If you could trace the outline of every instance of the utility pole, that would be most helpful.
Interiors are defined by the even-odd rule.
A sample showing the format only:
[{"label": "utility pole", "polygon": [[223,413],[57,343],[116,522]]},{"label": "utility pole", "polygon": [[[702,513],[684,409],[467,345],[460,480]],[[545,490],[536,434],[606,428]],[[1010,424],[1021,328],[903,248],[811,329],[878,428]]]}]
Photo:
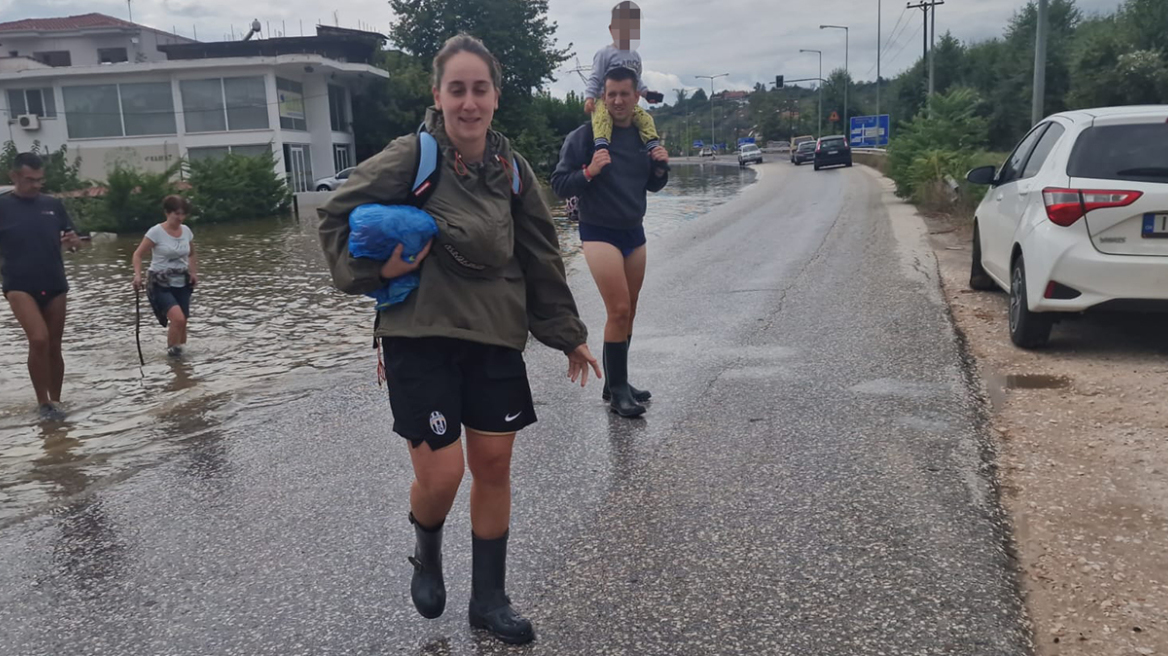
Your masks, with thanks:
[{"label": "utility pole", "polygon": [[882,0],[878,0],[878,28],[877,51],[877,75],[876,98],[876,115],[880,116],[881,94],[881,63],[882,41]]},{"label": "utility pole", "polygon": [[715,118],[714,107],[714,80],[721,77],[725,77],[729,75],[729,73],[719,74],[720,75],[706,76],[698,75],[694,78],[703,79],[709,79],[711,86],[710,100],[711,118],[711,137],[712,143],[716,146]]},{"label": "utility pole", "polygon": [[844,113],[842,126],[848,137],[849,144],[851,134],[849,116],[849,105],[848,101],[850,84],[851,82],[849,65],[850,35],[849,27],[836,25],[821,25],[819,29],[841,29],[845,31],[845,75],[844,98]]},{"label": "utility pole", "polygon": [[[907,9],[922,9],[924,22],[923,47],[923,60],[927,59],[928,73],[928,106],[930,117],[932,114],[932,97],[935,91],[935,42],[935,30],[936,26],[935,15],[937,6],[945,4],[945,0],[923,0],[917,4],[908,4]],[[932,13],[932,34],[933,50],[930,49],[930,9]]]},{"label": "utility pole", "polygon": [[133,22],[132,7],[132,0],[127,0],[127,4],[129,19],[128,17],[129,22]]},{"label": "utility pole", "polygon": [[1032,106],[1032,125],[1037,124],[1044,116],[1045,83],[1047,59],[1048,14],[1048,0],[1039,0],[1037,18],[1036,45]]}]

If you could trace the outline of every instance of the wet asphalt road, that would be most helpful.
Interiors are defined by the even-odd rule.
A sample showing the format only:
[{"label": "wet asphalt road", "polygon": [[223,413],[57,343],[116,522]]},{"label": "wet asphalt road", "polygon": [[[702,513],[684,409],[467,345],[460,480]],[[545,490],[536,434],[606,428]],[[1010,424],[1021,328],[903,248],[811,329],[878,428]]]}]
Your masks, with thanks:
[{"label": "wet asphalt road", "polygon": [[[764,165],[760,182],[712,214],[650,242],[650,267],[633,344],[634,382],[655,392],[645,421],[620,420],[607,413],[596,387],[581,392],[564,381],[565,358],[536,344],[527,353],[541,422],[520,436],[514,466],[515,497],[509,575],[511,598],[535,622],[539,641],[527,648],[507,648],[470,631],[466,624],[470,561],[466,481],[448,525],[445,551],[449,598],[446,616],[431,622],[417,616],[407,597],[412,532],[406,520],[409,465],[403,441],[389,434],[390,412],[367,367],[295,380],[287,402],[266,408],[240,407],[236,417],[187,440],[181,453],[135,474],[91,484],[65,459],[49,471],[80,493],[61,505],[0,529],[0,654],[537,654],[1016,655],[1031,650],[973,393],[937,288],[934,263],[911,225],[884,208],[879,181],[859,168],[819,172],[777,163]],[[598,295],[577,262],[572,281],[599,354],[603,313]]]}]

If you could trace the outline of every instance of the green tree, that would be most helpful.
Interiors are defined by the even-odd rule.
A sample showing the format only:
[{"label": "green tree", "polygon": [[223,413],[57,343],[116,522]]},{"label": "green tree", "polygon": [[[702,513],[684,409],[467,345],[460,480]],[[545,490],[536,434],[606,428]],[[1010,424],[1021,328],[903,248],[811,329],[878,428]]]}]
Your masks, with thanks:
[{"label": "green tree", "polygon": [[365,92],[354,95],[353,106],[356,156],[359,162],[377,153],[396,137],[413,132],[423,121],[426,109],[433,101],[429,71],[418,58],[399,51],[382,51],[377,54],[376,64],[390,73],[389,80],[379,79],[371,83]]},{"label": "green tree", "polygon": [[446,40],[460,33],[468,33],[480,39],[502,64],[503,74],[502,96],[495,123],[501,131],[518,140],[529,125],[535,133],[542,132],[539,125],[530,126],[532,94],[554,79],[554,73],[570,57],[570,49],[556,48],[555,34],[558,25],[547,18],[548,0],[389,0],[397,19],[390,31],[391,38],[397,46],[425,62],[431,61]]}]

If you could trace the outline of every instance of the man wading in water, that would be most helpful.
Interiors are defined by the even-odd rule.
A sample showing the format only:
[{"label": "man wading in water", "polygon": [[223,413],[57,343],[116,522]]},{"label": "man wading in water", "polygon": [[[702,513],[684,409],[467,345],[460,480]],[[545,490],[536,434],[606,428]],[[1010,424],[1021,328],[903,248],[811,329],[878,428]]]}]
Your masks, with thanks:
[{"label": "man wading in water", "polygon": [[80,240],[61,200],[41,194],[45,176],[42,159],[34,153],[21,153],[15,158],[10,176],[15,188],[13,192],[0,198],[0,275],[3,293],[29,341],[28,369],[43,420],[63,420],[66,414],[56,405],[60,403],[64,372],[62,344],[66,315],[66,296],[68,289],[62,253],[63,246],[73,250],[80,246]]}]

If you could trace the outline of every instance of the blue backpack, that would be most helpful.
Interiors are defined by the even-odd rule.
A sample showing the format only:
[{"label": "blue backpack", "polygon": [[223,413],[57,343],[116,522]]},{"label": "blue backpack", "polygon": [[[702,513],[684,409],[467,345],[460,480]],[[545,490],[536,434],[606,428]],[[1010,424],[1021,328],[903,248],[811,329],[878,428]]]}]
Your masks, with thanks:
[{"label": "blue backpack", "polygon": [[[415,179],[406,203],[421,208],[433,193],[439,181],[441,169],[441,150],[437,141],[428,131],[424,123],[418,128],[419,145],[417,161],[415,167]],[[519,163],[516,157],[512,156],[511,162],[512,170],[512,186],[513,202],[522,194],[522,186]]]}]

